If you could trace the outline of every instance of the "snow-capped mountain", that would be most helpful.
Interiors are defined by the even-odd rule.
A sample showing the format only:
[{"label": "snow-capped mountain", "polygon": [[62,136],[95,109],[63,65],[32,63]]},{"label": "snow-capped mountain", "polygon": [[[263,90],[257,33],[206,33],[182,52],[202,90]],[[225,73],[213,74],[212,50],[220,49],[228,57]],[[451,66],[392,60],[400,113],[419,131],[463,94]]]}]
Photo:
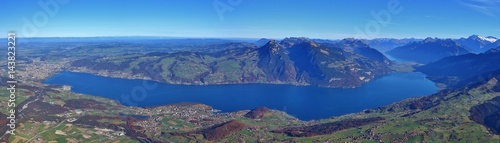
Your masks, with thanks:
[{"label": "snow-capped mountain", "polygon": [[499,40],[495,37],[491,36],[485,37],[481,36],[477,36],[482,40],[487,41],[493,43],[497,41]]},{"label": "snow-capped mountain", "polygon": [[482,53],[489,50],[490,49],[500,46],[500,39],[499,41],[496,37],[490,36],[486,36],[486,37],[478,35],[473,35],[466,38],[462,38],[455,40],[458,43],[467,48],[470,52],[477,53]]}]

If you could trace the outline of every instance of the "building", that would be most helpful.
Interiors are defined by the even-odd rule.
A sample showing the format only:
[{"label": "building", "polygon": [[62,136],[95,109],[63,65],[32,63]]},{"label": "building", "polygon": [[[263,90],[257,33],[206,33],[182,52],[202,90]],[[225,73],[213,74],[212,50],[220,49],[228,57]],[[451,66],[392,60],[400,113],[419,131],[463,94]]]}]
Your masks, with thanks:
[{"label": "building", "polygon": [[71,90],[71,86],[65,85],[63,87],[64,92],[65,91],[70,91]]}]

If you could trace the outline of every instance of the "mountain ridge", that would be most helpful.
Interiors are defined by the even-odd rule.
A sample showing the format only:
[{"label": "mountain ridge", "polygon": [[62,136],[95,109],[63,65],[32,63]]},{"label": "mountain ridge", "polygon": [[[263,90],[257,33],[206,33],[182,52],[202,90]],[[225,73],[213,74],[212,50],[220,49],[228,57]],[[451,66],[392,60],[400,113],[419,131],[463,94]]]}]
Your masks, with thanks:
[{"label": "mountain ridge", "polygon": [[398,47],[388,52],[387,53],[396,58],[406,60],[413,61],[424,64],[439,60],[440,59],[445,57],[461,55],[471,53],[462,46],[451,39],[447,39],[431,38],[430,37],[418,42],[412,42],[404,46]]},{"label": "mountain ridge", "polygon": [[390,68],[391,62],[381,53],[358,40],[346,39],[339,42],[342,44],[319,44],[306,38],[289,37],[279,41],[271,40],[263,46],[230,49],[213,53],[186,52],[168,53],[149,53],[142,55],[134,55],[123,57],[100,57],[79,59],[71,63],[72,70],[91,72],[107,72],[108,76],[115,72],[125,73],[133,76],[139,76],[158,81],[176,84],[222,84],[245,83],[281,83],[301,85],[313,85],[329,87],[356,87],[378,76],[392,72]]},{"label": "mountain ridge", "polygon": [[469,54],[457,56],[447,57],[442,59],[416,68],[416,70],[421,72],[427,75],[429,79],[435,82],[442,83],[448,86],[456,87],[458,86],[462,86],[467,83],[459,81],[468,81],[476,79],[485,78],[486,76],[481,77],[481,74],[490,74],[496,71],[500,70],[500,66],[495,62],[500,61],[500,52],[496,52],[497,49],[490,49],[490,51],[484,53],[476,54],[471,53]]}]

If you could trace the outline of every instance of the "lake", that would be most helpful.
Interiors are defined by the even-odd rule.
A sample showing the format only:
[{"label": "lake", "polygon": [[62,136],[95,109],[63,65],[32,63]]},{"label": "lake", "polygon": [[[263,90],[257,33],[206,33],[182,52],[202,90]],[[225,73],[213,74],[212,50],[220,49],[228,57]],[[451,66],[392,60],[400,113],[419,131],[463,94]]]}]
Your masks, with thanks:
[{"label": "lake", "polygon": [[124,105],[129,106],[137,106],[142,107],[163,105],[184,102],[189,102],[202,103],[210,106],[223,112],[230,112],[240,110],[253,109],[260,106],[265,106],[269,108],[283,111],[302,120],[309,120],[325,118],[351,113],[359,112],[365,109],[374,108],[390,104],[408,98],[428,95],[437,92],[438,89],[433,82],[425,78],[424,74],[415,72],[411,73],[398,73],[386,75],[368,82],[357,88],[327,88],[312,86],[301,86],[269,84],[245,84],[223,85],[178,85],[142,80],[136,80],[112,78],[83,73],[69,72],[60,72],[44,81],[45,84],[55,84],[70,85],[73,92],[109,98],[118,101]]}]

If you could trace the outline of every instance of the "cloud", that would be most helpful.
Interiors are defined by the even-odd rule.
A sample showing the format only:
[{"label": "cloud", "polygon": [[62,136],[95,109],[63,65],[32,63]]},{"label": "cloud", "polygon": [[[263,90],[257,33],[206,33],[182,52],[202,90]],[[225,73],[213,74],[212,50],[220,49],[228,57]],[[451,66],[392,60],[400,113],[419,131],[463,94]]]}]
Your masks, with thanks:
[{"label": "cloud", "polygon": [[464,6],[472,9],[482,13],[489,16],[493,17],[497,17],[497,15],[500,11],[500,0],[459,0],[460,4]]}]

